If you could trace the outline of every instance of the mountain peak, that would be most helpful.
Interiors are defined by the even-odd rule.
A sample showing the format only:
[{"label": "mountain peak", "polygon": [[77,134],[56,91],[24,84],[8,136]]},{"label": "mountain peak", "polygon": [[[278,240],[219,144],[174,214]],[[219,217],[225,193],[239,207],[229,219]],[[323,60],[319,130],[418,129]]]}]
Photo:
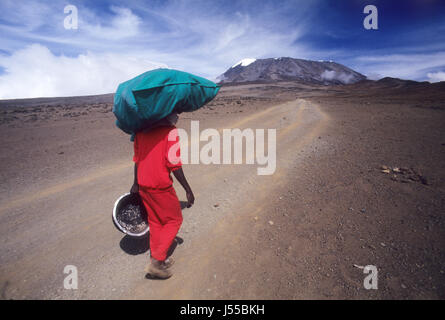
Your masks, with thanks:
[{"label": "mountain peak", "polygon": [[366,79],[363,75],[347,67],[332,61],[316,61],[299,59],[288,57],[279,57],[277,58],[269,58],[261,59],[247,58],[238,62],[217,78],[220,83],[235,83],[260,81],[264,82],[283,81],[290,81],[294,80],[322,84],[345,84],[354,83]]},{"label": "mountain peak", "polygon": [[232,68],[234,68],[239,65],[243,67],[245,67],[252,63],[256,61],[256,59],[254,58],[247,58],[243,59],[231,67]]}]

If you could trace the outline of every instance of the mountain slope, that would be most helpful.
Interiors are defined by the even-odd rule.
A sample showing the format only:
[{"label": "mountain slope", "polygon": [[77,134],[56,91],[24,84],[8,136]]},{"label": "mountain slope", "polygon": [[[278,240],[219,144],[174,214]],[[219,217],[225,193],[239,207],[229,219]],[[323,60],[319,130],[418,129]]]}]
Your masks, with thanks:
[{"label": "mountain slope", "polygon": [[269,81],[292,80],[297,80],[314,83],[329,84],[345,84],[354,83],[366,79],[364,75],[342,65],[331,61],[315,61],[292,58],[288,57],[280,58],[254,59],[243,59],[217,78],[218,83],[234,83],[256,81]]}]

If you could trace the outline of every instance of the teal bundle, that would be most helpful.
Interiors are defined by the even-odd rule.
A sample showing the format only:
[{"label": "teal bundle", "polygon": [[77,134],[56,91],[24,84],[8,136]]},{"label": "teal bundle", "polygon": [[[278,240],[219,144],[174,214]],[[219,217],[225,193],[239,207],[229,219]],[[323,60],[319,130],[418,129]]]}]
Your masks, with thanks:
[{"label": "teal bundle", "polygon": [[116,125],[125,132],[132,135],[139,131],[150,127],[150,125],[174,112],[191,112],[200,108],[215,97],[218,92],[220,87],[211,81],[201,77],[188,73],[171,69],[156,69],[144,73],[119,85],[114,97],[114,101],[113,112],[117,118]]}]

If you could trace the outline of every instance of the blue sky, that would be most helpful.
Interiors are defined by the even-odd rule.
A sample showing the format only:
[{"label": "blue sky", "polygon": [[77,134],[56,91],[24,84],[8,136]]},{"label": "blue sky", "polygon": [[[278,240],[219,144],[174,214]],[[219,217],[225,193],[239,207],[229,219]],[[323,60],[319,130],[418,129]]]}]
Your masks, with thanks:
[{"label": "blue sky", "polygon": [[[333,60],[375,79],[387,76],[432,82],[445,80],[445,0],[364,0],[236,1],[178,1],[115,1],[111,0],[87,1],[21,1],[1,0],[0,5],[0,98],[10,98],[96,94],[114,92],[119,83],[150,69],[160,67],[176,68],[203,76],[213,80],[241,59],[287,56],[315,60]],[[363,8],[370,3],[378,8],[378,30],[366,30],[363,26]],[[65,6],[70,4],[76,6],[78,13],[78,30],[64,29]]]}]

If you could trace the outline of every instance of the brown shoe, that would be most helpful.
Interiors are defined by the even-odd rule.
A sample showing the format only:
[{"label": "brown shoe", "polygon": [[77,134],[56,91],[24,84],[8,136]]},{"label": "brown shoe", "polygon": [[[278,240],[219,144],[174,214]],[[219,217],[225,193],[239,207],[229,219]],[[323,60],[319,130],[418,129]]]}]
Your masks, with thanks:
[{"label": "brown shoe", "polygon": [[162,279],[167,279],[171,277],[173,273],[169,270],[167,270],[167,268],[163,263],[163,262],[153,259],[151,259],[151,263],[145,268],[146,273],[151,276],[154,277]]},{"label": "brown shoe", "polygon": [[174,259],[170,257],[168,258],[165,260],[164,260],[163,264],[166,269],[170,268],[174,263]]}]

